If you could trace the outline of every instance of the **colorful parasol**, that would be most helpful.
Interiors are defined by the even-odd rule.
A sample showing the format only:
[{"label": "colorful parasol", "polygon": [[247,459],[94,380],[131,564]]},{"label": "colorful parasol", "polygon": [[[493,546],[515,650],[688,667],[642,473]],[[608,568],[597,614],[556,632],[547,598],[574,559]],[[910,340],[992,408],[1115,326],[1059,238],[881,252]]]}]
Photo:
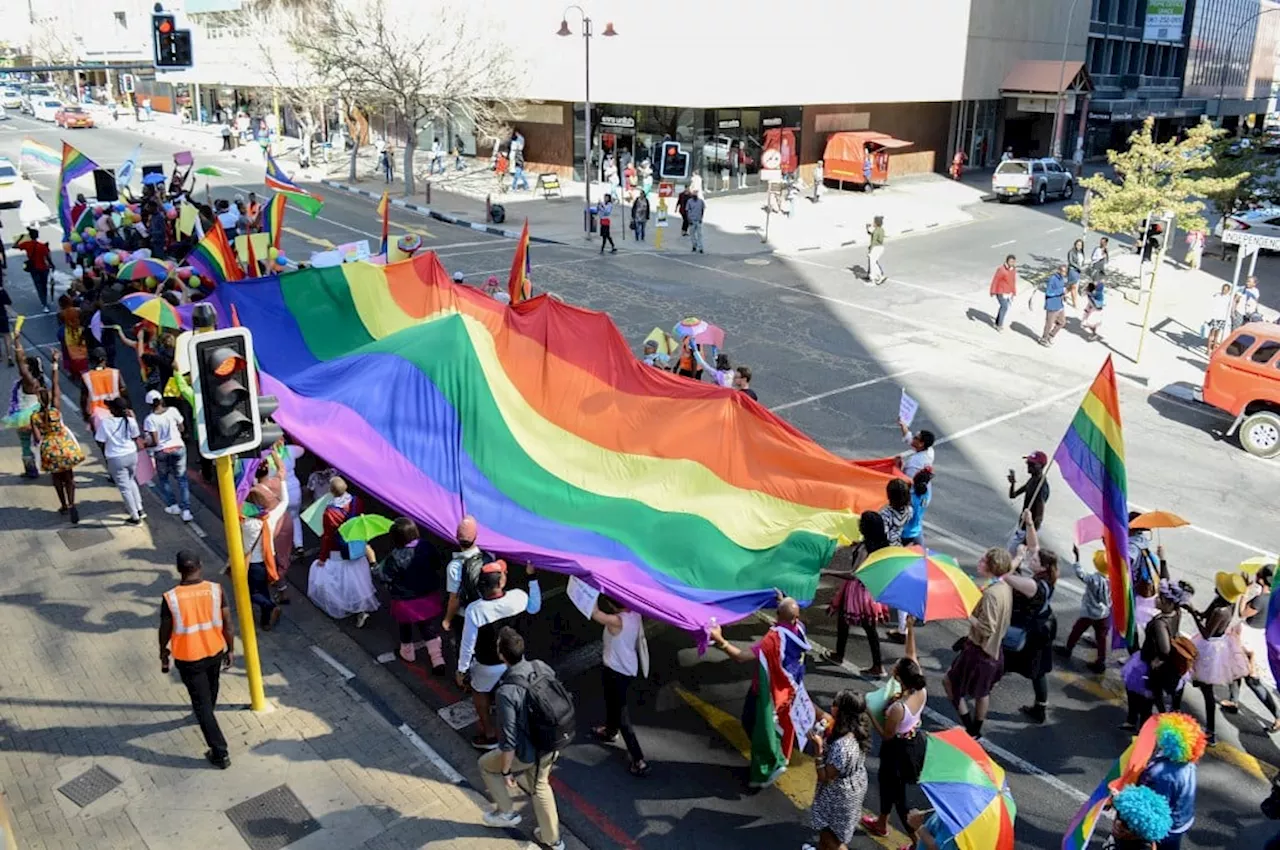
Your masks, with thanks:
[{"label": "colorful parasol", "polygon": [[1249,575],[1255,575],[1262,567],[1270,565],[1274,567],[1277,563],[1277,558],[1269,555],[1262,555],[1249,558],[1239,564],[1238,569],[1243,572]]},{"label": "colorful parasol", "polygon": [[347,520],[338,528],[339,533],[343,539],[350,542],[359,541],[368,541],[388,532],[393,524],[391,520],[377,514],[363,514]]},{"label": "colorful parasol", "polygon": [[144,258],[131,261],[120,266],[116,273],[117,279],[134,281],[143,280],[149,277],[153,277],[160,281],[168,278],[171,272],[171,268],[167,263],[149,258]]},{"label": "colorful parasol", "polygon": [[223,172],[216,167],[206,165],[196,169],[195,174],[212,177],[219,177],[223,176]]},{"label": "colorful parasol", "polygon": [[142,180],[143,185],[156,185],[165,183],[166,179],[163,173],[153,172],[144,176]]},{"label": "colorful parasol", "polygon": [[724,345],[725,332],[719,327],[708,323],[706,330],[694,336],[694,341],[700,345],[713,347],[717,349],[722,349]]},{"label": "colorful parasol", "polygon": [[1135,516],[1130,522],[1130,529],[1148,529],[1175,528],[1190,525],[1188,521],[1172,513],[1165,511],[1152,511]]},{"label": "colorful parasol", "polygon": [[156,295],[149,293],[129,293],[120,297],[117,303],[122,306],[127,310],[131,312],[135,309],[148,301],[156,298]]},{"label": "colorful parasol", "polygon": [[954,838],[957,850],[1014,850],[1014,826],[1016,807],[1004,771],[969,734],[959,727],[929,734],[919,785]]},{"label": "colorful parasol", "polygon": [[131,310],[133,314],[161,328],[181,329],[183,325],[182,319],[172,305],[164,299],[159,297],[153,297]]},{"label": "colorful parasol", "polygon": [[706,322],[696,317],[689,316],[685,318],[675,325],[673,329],[673,334],[679,339],[686,337],[696,337],[709,329],[710,325]]},{"label": "colorful parasol", "polygon": [[916,546],[883,548],[869,556],[855,574],[878,602],[910,613],[922,622],[968,618],[982,593],[953,558],[943,553]]}]

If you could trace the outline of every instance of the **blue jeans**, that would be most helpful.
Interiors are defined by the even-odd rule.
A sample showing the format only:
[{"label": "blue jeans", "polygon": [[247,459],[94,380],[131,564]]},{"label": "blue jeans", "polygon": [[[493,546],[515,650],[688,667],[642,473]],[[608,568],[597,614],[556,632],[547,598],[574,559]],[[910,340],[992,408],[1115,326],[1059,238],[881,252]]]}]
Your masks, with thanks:
[{"label": "blue jeans", "polygon": [[264,563],[249,563],[247,573],[251,602],[253,604],[259,606],[260,624],[264,626],[269,623],[271,613],[277,606],[271,594],[269,574]]},{"label": "blue jeans", "polygon": [[1004,327],[1006,318],[1012,302],[1012,295],[997,294],[996,296],[998,303],[998,310],[995,322],[996,326],[1000,328]]},{"label": "blue jeans", "polygon": [[154,457],[156,472],[156,487],[167,507],[175,504],[174,492],[169,480],[172,476],[177,486],[177,504],[183,511],[190,511],[189,483],[186,474],[186,447],[170,452],[157,451]]},{"label": "blue jeans", "polygon": [[516,168],[513,173],[513,178],[511,188],[513,192],[518,189],[529,190],[529,184],[523,168]]}]

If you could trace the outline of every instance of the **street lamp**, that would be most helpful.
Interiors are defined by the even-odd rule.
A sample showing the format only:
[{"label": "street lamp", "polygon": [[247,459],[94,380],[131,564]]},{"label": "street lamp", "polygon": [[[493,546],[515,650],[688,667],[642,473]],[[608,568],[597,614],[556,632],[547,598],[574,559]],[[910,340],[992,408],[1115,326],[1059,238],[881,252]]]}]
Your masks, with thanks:
[{"label": "street lamp", "polygon": [[[592,145],[591,124],[590,69],[590,44],[593,33],[592,20],[579,5],[569,5],[563,12],[560,27],[556,34],[563,37],[573,35],[567,20],[570,11],[576,11],[582,22],[582,35],[584,39],[585,57],[585,91],[584,112],[585,134],[584,157],[585,193],[587,208],[591,203],[591,149]],[[605,38],[618,35],[612,23],[608,22],[602,34]]]},{"label": "street lamp", "polygon": [[[1220,74],[1220,85],[1218,94],[1217,115],[1219,126],[1223,124],[1223,103],[1227,81],[1227,74],[1229,65],[1230,55],[1225,59]],[[1263,9],[1240,22],[1225,43],[1233,46],[1236,38],[1246,25],[1257,20],[1265,14],[1280,10],[1280,6]],[[1246,88],[1248,83],[1248,72],[1246,68],[1246,77],[1245,82]]]},{"label": "street lamp", "polygon": [[1059,131],[1065,123],[1065,92],[1066,82],[1062,79],[1065,75],[1065,70],[1068,52],[1072,21],[1079,0],[1073,0],[1069,10],[1064,36],[1061,60],[1058,78],[1057,104],[1055,109],[1053,127],[1051,139],[1051,150],[1057,158],[1062,158],[1062,143],[1059,137]]}]

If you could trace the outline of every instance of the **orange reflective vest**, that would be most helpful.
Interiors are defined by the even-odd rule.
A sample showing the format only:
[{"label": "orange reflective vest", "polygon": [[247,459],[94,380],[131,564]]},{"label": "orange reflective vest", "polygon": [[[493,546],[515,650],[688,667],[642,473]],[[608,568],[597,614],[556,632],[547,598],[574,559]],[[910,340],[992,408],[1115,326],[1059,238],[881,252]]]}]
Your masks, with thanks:
[{"label": "orange reflective vest", "polygon": [[170,646],[173,658],[178,661],[196,661],[215,656],[227,648],[223,634],[222,605],[222,587],[214,582],[205,581],[198,584],[180,585],[163,594],[172,618],[172,631]]},{"label": "orange reflective vest", "polygon": [[112,368],[93,369],[83,374],[83,380],[88,391],[89,399],[89,411],[90,415],[101,412],[106,412],[108,401],[120,396],[121,377],[119,370]]}]

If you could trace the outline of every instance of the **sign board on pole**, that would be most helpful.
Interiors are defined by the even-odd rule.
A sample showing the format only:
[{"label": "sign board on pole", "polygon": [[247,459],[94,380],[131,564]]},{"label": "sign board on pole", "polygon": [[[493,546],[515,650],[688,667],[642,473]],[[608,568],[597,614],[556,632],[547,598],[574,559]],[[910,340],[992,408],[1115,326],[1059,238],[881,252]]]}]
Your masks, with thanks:
[{"label": "sign board on pole", "polygon": [[674,192],[674,183],[664,181],[659,183],[658,194],[660,198],[668,198],[673,196]]},{"label": "sign board on pole", "polygon": [[1221,239],[1223,243],[1263,248],[1280,252],[1280,237],[1262,235],[1239,230],[1228,229],[1223,232]]},{"label": "sign board on pole", "polygon": [[1143,41],[1179,41],[1182,37],[1183,25],[1185,13],[1186,0],[1148,0],[1143,37]]}]

